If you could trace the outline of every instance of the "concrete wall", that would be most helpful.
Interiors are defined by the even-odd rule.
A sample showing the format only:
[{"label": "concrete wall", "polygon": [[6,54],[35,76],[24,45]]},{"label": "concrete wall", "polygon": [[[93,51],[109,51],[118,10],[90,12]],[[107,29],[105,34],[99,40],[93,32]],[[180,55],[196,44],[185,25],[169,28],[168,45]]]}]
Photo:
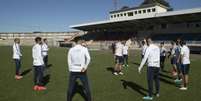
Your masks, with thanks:
[{"label": "concrete wall", "polygon": [[[20,39],[21,41],[20,45],[21,44],[23,46],[33,46],[35,44],[34,39]],[[9,46],[13,45],[14,41],[13,40],[15,39],[8,39],[4,40],[0,40],[0,46]],[[47,39],[48,41],[48,45],[51,46],[55,46],[55,47],[59,46],[59,43],[53,39],[52,38],[50,39],[51,38]]]},{"label": "concrete wall", "polygon": [[26,46],[31,46],[35,43],[34,41],[35,37],[40,37],[48,39],[48,44],[51,46],[59,46],[59,41],[69,40],[69,41],[73,39],[75,37],[83,34],[83,32],[48,32],[32,33],[25,33],[21,32],[23,33],[0,33],[0,46],[9,46],[13,44],[13,40],[16,38],[19,38],[21,41],[21,45]]}]

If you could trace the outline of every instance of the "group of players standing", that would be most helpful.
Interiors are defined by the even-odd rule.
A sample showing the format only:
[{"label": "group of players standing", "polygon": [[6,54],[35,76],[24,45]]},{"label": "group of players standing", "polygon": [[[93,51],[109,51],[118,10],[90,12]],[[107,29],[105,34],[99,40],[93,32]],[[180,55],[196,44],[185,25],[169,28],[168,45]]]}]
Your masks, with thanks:
[{"label": "group of players standing", "polygon": [[180,90],[187,90],[188,78],[189,71],[190,67],[190,50],[186,44],[186,42],[184,41],[178,40],[175,42],[170,43],[172,44],[171,51],[171,62],[173,69],[172,73],[176,78],[175,82],[178,83],[182,82],[183,80],[182,88],[181,86]]},{"label": "group of players standing", "polygon": [[[43,39],[43,43],[42,40],[42,38],[38,37],[36,37],[35,40],[36,44],[33,46],[32,51],[33,64],[34,74],[34,85],[33,89],[36,90],[46,90],[46,87],[44,85],[44,79],[43,81],[44,76],[44,72],[45,70],[48,66],[48,51],[49,49],[47,43],[47,39]],[[16,68],[15,77],[16,80],[19,80],[23,78],[21,71],[20,73],[21,69],[21,63],[22,55],[20,45],[20,40],[21,39],[18,38],[14,39],[13,50],[13,59],[15,63]]]},{"label": "group of players standing", "polygon": [[[166,57],[170,58],[172,66],[172,73],[175,78],[175,83],[181,83],[180,90],[187,90],[188,79],[188,75],[190,67],[190,51],[185,41],[178,40],[171,43],[171,47],[168,52],[164,45],[164,42],[160,43],[160,47],[152,42],[151,38],[148,38],[142,41],[142,49],[141,54],[142,60],[140,65],[138,68],[138,72],[140,73],[145,63],[147,62],[147,72],[148,92],[148,96],[143,97],[144,100],[153,100],[153,82],[155,82],[156,96],[159,97],[160,85],[160,80],[159,78],[160,74],[160,70],[165,71],[165,61]],[[68,60],[70,75],[69,88],[68,92],[67,101],[72,101],[72,93],[74,89],[76,79],[80,78],[84,85],[87,89],[88,101],[91,101],[91,95],[88,82],[87,73],[87,68],[90,61],[90,56],[87,48],[82,40],[78,40],[76,45],[69,50],[68,56]],[[35,40],[36,44],[33,46],[32,51],[33,62],[34,72],[34,85],[33,90],[46,90],[43,84],[43,78],[44,70],[48,63],[48,51],[49,49],[47,45],[47,39],[42,40],[40,37],[36,37]],[[129,45],[125,42],[120,41],[112,45],[113,52],[115,60],[114,72],[112,73],[115,75],[125,75],[122,71],[122,67],[128,67],[128,56]],[[15,39],[13,46],[13,58],[15,62],[16,66],[16,73],[15,78],[18,80],[22,78],[20,71],[21,65],[21,59],[22,55],[20,47],[20,39]]]},{"label": "group of players standing", "polygon": [[125,42],[119,42],[121,41],[118,42],[114,44],[112,44],[112,48],[115,60],[115,65],[113,74],[116,75],[123,75],[122,68],[122,67],[126,67],[130,66],[128,64],[128,52],[129,46],[125,44],[127,43]]},{"label": "group of players standing", "polygon": [[[152,42],[151,38],[146,38],[148,39],[144,39],[141,43],[142,47],[141,48],[141,55],[142,61],[139,67],[138,68],[138,72],[141,73],[141,70],[146,62],[147,62],[147,72],[148,92],[148,96],[142,98],[145,100],[152,100],[153,98],[153,82],[155,81],[156,96],[159,97],[160,83],[160,78],[159,80],[160,72],[161,70],[161,72],[165,72],[165,64],[166,58],[170,59],[170,61],[172,65],[172,71],[173,78],[175,78],[174,82],[180,85],[180,90],[187,90],[188,78],[189,71],[190,67],[190,51],[185,41],[179,39],[171,42],[171,46],[169,50],[165,48],[165,43],[163,42],[160,43],[160,47]],[[113,52],[115,59],[115,65],[113,74],[116,75],[123,75],[122,70],[122,66],[127,67],[128,65],[128,47],[125,42],[118,41],[117,43],[112,45]]]}]

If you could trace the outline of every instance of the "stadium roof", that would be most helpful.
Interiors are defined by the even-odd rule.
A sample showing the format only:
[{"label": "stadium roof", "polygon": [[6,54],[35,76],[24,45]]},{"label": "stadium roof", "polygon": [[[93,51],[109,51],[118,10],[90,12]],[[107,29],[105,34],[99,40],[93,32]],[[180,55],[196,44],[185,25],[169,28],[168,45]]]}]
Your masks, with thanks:
[{"label": "stadium roof", "polygon": [[153,25],[160,24],[173,23],[177,23],[190,22],[201,21],[201,8],[192,8],[194,9],[189,9],[174,11],[170,11],[163,13],[159,13],[152,15],[148,17],[140,18],[133,18],[118,20],[107,20],[95,22],[86,23],[82,24],[75,25],[69,26],[72,28],[85,31],[103,30],[109,30],[130,31],[136,31],[140,29],[148,28]]}]

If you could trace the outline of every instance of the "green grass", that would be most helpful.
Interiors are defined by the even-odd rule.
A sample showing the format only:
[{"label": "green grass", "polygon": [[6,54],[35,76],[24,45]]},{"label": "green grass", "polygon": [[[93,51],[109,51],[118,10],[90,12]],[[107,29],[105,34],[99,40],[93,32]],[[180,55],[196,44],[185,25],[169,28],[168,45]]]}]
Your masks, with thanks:
[{"label": "green grass", "polygon": [[[44,91],[38,92],[32,90],[33,84],[33,75],[32,71],[26,74],[23,79],[18,81],[14,79],[14,70],[15,72],[14,64],[12,58],[12,47],[0,47],[0,101],[66,101],[66,92],[68,85],[68,80],[67,55],[67,49],[63,48],[51,48],[49,55],[49,62],[53,66],[47,71],[50,75],[50,79],[47,85],[48,90]],[[92,91],[93,101],[142,101],[143,94],[147,94],[146,89],[147,89],[146,72],[146,68],[144,68],[142,74],[138,74],[137,69],[140,58],[138,51],[132,51],[130,57],[130,62],[129,60],[130,67],[123,70],[125,74],[124,76],[116,76],[112,75],[109,69],[114,65],[113,61],[113,57],[110,51],[92,51],[91,54],[92,60],[89,67],[88,74]],[[154,98],[154,101],[200,101],[201,89],[201,55],[191,55],[191,61],[192,59],[190,74],[190,82],[188,91],[180,91],[175,85],[170,77],[170,74],[166,73],[162,73],[167,77],[162,76],[161,87],[161,94],[160,98]],[[31,47],[23,47],[22,71],[24,71],[32,68]],[[74,101],[84,101],[80,94],[76,94],[74,97]],[[126,80],[128,85],[126,90],[123,86],[121,80]],[[170,65],[167,60],[166,70],[171,70]]]}]

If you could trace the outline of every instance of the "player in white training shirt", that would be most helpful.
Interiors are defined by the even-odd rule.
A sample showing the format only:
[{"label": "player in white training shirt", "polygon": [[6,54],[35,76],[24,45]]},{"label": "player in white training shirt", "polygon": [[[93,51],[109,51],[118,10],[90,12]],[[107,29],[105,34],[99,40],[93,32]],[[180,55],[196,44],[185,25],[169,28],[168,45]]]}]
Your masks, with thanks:
[{"label": "player in white training shirt", "polygon": [[181,62],[182,64],[181,69],[183,81],[183,85],[181,86],[180,90],[187,90],[188,78],[189,71],[190,67],[190,50],[186,44],[186,42],[182,41],[181,44],[182,48],[181,46],[181,54],[180,52],[181,56]]},{"label": "player in white training shirt", "polygon": [[123,75],[122,71],[123,59],[123,45],[120,41],[116,43],[115,50],[115,64],[114,73],[112,74],[117,75],[119,75],[117,74]]}]

